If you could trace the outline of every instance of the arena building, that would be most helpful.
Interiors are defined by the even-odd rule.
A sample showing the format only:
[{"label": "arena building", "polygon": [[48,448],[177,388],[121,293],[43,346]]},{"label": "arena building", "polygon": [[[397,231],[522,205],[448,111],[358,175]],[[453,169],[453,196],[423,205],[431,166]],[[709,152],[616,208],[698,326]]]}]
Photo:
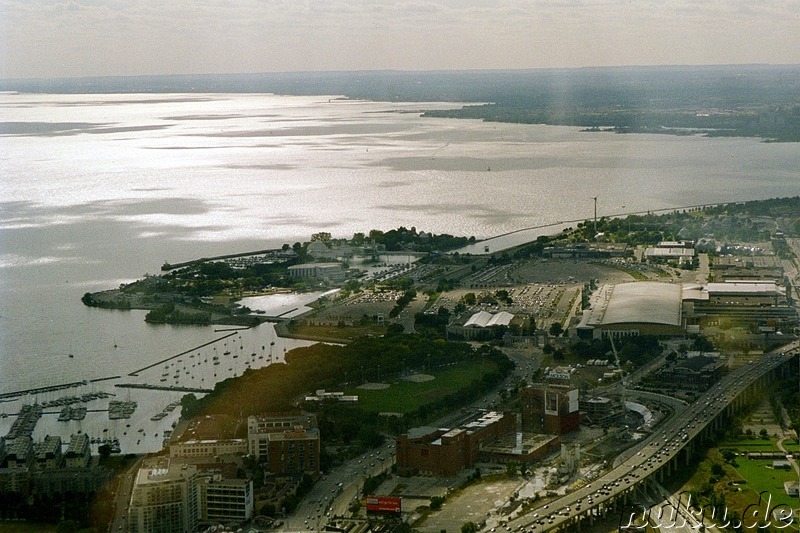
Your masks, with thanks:
[{"label": "arena building", "polygon": [[577,327],[577,335],[583,339],[645,335],[654,335],[660,337],[681,336],[686,334],[682,318],[682,290],[679,284],[652,282],[633,282],[614,285],[602,285],[592,297],[590,308],[585,310],[582,318]]}]

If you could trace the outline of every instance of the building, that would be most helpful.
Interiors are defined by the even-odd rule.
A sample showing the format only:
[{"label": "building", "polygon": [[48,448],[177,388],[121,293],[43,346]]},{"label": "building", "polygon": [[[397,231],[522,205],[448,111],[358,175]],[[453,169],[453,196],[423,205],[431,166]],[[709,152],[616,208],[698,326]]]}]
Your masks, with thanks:
[{"label": "building", "polygon": [[503,436],[515,434],[516,418],[510,413],[487,412],[457,428],[449,429],[424,427],[412,429],[406,434],[399,436],[396,441],[396,462],[398,475],[430,474],[449,477],[455,475],[463,469],[474,465],[478,460],[483,447],[496,442]]},{"label": "building", "polygon": [[84,468],[89,466],[91,462],[91,452],[89,436],[84,433],[71,435],[67,451],[64,455],[65,461],[65,467],[70,468]]},{"label": "building", "polygon": [[64,460],[62,452],[62,442],[60,436],[52,436],[48,435],[42,442],[37,443],[34,447],[35,464],[38,469],[53,469],[60,468]]},{"label": "building", "polygon": [[659,387],[669,387],[686,390],[705,391],[721,378],[726,368],[726,362],[717,354],[699,354],[691,357],[679,357],[676,361],[668,362],[651,376],[647,377],[648,382]]},{"label": "building", "polygon": [[603,285],[592,295],[590,308],[586,309],[576,330],[578,336],[584,339],[644,335],[654,335],[660,337],[683,336],[685,332],[682,316],[682,295],[681,286],[677,284],[653,282],[633,282],[614,285]]},{"label": "building", "polygon": [[649,247],[645,249],[644,256],[645,261],[657,263],[675,261],[679,264],[691,263],[695,256],[695,250],[687,248],[671,248]]},{"label": "building", "polygon": [[30,469],[26,468],[21,468],[13,467],[11,468],[0,468],[0,495],[6,494],[10,494],[26,496],[30,493],[31,477]]},{"label": "building", "polygon": [[218,474],[201,474],[201,479],[199,483],[201,508],[200,521],[211,524],[218,523],[223,524],[242,523],[251,519],[253,515],[254,505],[253,485],[252,480],[242,479],[227,479]]},{"label": "building", "polygon": [[265,459],[270,472],[277,475],[298,475],[307,474],[317,477],[320,472],[319,460],[320,450],[319,430],[317,428],[305,429],[301,427],[279,432],[267,433],[259,442],[259,453],[256,458]]},{"label": "building", "polygon": [[90,495],[100,492],[110,479],[114,477],[113,470],[94,466],[96,467],[70,468],[61,468],[34,472],[31,477],[32,489],[34,493],[49,496],[62,495],[66,493]]},{"label": "building", "polygon": [[712,269],[715,282],[722,282],[729,280],[769,280],[780,283],[784,278],[784,270],[781,260],[775,256],[755,256],[749,257],[727,256],[720,256],[713,259]]},{"label": "building", "polygon": [[358,395],[346,395],[342,392],[338,391],[326,391],[323,389],[318,389],[315,393],[305,396],[304,401],[309,402],[315,402],[332,401],[346,403],[354,403],[358,402]]},{"label": "building", "polygon": [[594,397],[586,399],[579,400],[579,406],[581,413],[581,420],[588,424],[596,424],[605,427],[618,423],[625,415],[625,408],[621,401],[614,399],[603,397]]},{"label": "building", "polygon": [[344,282],[346,278],[345,272],[340,263],[307,263],[288,267],[288,272],[290,277],[300,279],[306,279],[336,283]]},{"label": "building", "polygon": [[248,453],[258,460],[267,461],[271,473],[279,475],[294,475],[306,473],[315,476],[319,475],[320,440],[315,416],[310,414],[254,416],[248,417]]},{"label": "building", "polygon": [[171,458],[197,459],[214,458],[226,455],[236,455],[240,456],[249,453],[246,439],[230,439],[228,440],[191,440],[170,445],[169,450]]},{"label": "building", "polygon": [[31,436],[21,436],[7,441],[6,442],[6,462],[8,468],[23,468],[27,469],[32,463],[34,459],[33,448],[33,442]]},{"label": "building", "polygon": [[137,473],[132,492],[129,510],[129,528],[132,533],[157,532],[194,531],[199,521],[201,514],[197,467],[193,465],[171,463],[168,458],[160,458],[145,462]]},{"label": "building", "polygon": [[683,313],[687,324],[703,327],[719,325],[724,322],[737,326],[747,327],[754,331],[773,331],[791,327],[797,324],[797,311],[787,297],[785,288],[770,280],[727,280],[723,282],[709,283],[705,285],[686,285],[683,290]]},{"label": "building", "polygon": [[580,417],[578,395],[578,389],[567,386],[547,385],[540,384],[530,387],[526,387],[520,391],[520,400],[522,408],[522,428],[524,432],[531,432],[545,434],[562,435],[578,430],[580,425]]},{"label": "building", "polygon": [[[309,428],[317,427],[317,423],[315,415],[311,414],[295,413],[297,414],[270,414],[258,416],[248,416],[248,436],[267,433],[277,431],[282,431],[300,426],[308,429]],[[249,453],[253,454],[252,443],[248,444]]]},{"label": "building", "polygon": [[503,311],[494,314],[484,311],[475,312],[462,326],[453,325],[448,327],[448,332],[462,336],[466,339],[473,339],[486,338],[495,336],[498,328],[504,328],[509,326],[515,317],[513,314]]},{"label": "building", "polygon": [[517,432],[516,434],[506,435],[495,441],[481,446],[479,458],[482,461],[506,464],[510,462],[527,464],[543,457],[549,453],[556,451],[560,444],[560,437],[556,435],[540,435]]},{"label": "building", "polygon": [[471,316],[464,325],[464,328],[485,328],[499,326],[508,326],[514,318],[513,314],[503,311],[494,314],[483,311],[479,311]]},{"label": "building", "polygon": [[619,257],[623,257],[631,255],[627,245],[622,243],[557,243],[553,246],[545,247],[542,253],[543,257],[574,259],[601,259]]},{"label": "building", "polygon": [[696,252],[693,241],[661,241],[655,246],[646,248],[644,252],[644,260],[648,262],[667,262],[674,261],[680,264],[691,263],[694,259]]}]

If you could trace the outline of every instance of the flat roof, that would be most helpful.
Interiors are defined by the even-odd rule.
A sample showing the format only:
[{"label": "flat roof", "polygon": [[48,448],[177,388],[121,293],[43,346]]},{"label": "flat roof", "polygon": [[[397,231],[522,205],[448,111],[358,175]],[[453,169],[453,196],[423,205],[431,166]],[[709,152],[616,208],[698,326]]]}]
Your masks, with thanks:
[{"label": "flat roof", "polygon": [[287,270],[295,270],[307,268],[328,268],[337,267],[341,268],[341,263],[336,263],[328,262],[326,263],[307,263],[296,265],[294,265],[287,267]]},{"label": "flat roof", "polygon": [[740,294],[763,295],[775,295],[781,293],[775,282],[771,281],[758,281],[730,280],[732,281],[708,283],[707,290],[710,294]]},{"label": "flat roof", "polygon": [[652,247],[650,248],[646,248],[645,255],[649,257],[681,257],[694,256],[695,250],[691,248],[677,247]]}]

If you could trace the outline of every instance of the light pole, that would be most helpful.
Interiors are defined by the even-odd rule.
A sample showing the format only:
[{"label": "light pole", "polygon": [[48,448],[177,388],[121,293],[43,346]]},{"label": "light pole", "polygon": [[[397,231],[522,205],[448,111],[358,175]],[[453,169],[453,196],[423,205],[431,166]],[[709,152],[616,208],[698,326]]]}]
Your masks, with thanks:
[{"label": "light pole", "polygon": [[597,233],[597,201],[598,197],[596,195],[594,198],[593,196],[594,204],[594,234],[596,237]]}]

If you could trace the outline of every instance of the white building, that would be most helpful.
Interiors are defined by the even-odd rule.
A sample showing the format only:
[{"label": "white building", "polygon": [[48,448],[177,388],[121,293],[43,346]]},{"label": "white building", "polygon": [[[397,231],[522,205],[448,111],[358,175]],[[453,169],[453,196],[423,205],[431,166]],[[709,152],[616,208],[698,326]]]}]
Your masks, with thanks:
[{"label": "white building", "polygon": [[247,453],[247,441],[244,439],[232,439],[228,440],[192,440],[169,445],[170,458],[211,458],[226,455],[243,455]]},{"label": "white building", "polygon": [[223,478],[218,470],[201,470],[196,466],[161,457],[146,462],[138,472],[135,480],[129,508],[129,530],[134,533],[157,532],[195,531],[199,524],[242,523],[252,518],[254,505],[252,480]]},{"label": "white building", "polygon": [[289,266],[288,271],[290,277],[300,279],[308,279],[338,283],[344,282],[346,278],[345,273],[340,263],[308,263],[304,264]]},{"label": "white building", "polygon": [[159,532],[168,533],[176,531],[194,531],[200,518],[200,493],[197,481],[197,467],[190,465],[176,465],[164,457],[147,463],[139,469],[134,484],[129,507],[129,528],[132,533]]}]

